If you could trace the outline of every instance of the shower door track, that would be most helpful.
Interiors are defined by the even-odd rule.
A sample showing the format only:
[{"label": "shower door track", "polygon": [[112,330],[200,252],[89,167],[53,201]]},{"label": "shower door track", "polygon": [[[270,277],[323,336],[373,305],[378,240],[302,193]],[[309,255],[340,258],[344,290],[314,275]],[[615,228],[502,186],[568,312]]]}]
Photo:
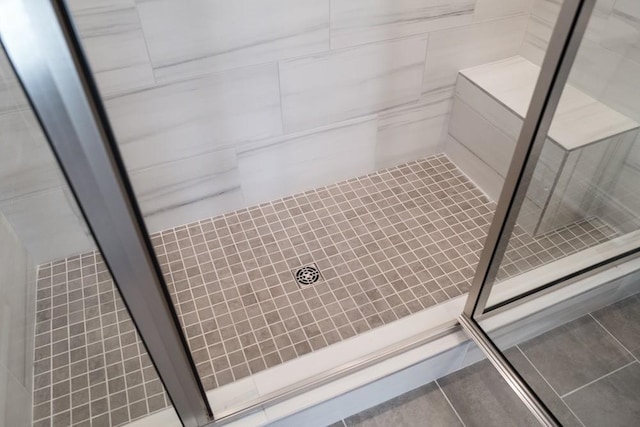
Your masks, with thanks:
[{"label": "shower door track", "polygon": [[458,321],[452,320],[389,346],[349,362],[303,380],[245,403],[216,414],[215,420],[207,425],[212,426],[217,426],[229,423],[263,409],[268,406],[272,406],[286,400],[342,378],[429,343],[445,336],[461,331],[462,329]]}]

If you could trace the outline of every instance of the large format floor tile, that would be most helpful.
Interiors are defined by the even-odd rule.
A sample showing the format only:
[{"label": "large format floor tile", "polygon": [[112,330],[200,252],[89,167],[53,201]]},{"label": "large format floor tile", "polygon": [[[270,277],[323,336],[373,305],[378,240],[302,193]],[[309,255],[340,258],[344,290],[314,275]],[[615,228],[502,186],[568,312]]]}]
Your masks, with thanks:
[{"label": "large format floor tile", "polygon": [[485,360],[444,377],[438,381],[443,391],[457,412],[466,427],[482,427],[491,426],[495,427],[520,426],[539,426],[539,423],[491,364]]},{"label": "large format floor tile", "polygon": [[640,296],[636,295],[604,308],[593,313],[593,317],[599,322],[628,350],[637,358],[640,358]]},{"label": "large format floor tile", "polygon": [[420,425],[444,427],[454,427],[463,426],[436,383],[431,383],[345,419],[344,422],[347,427],[375,427],[398,426],[416,426]]},{"label": "large format floor tile", "polygon": [[632,361],[632,356],[604,329],[591,316],[584,316],[532,339],[520,345],[523,352],[559,395],[564,395]]},{"label": "large format floor tile", "polygon": [[566,402],[581,420],[586,427],[598,427],[602,426],[613,427],[624,427],[637,426],[640,420],[640,364],[636,361],[622,369],[602,378],[587,386],[576,391],[565,398]]},{"label": "large format floor tile", "polygon": [[535,368],[526,358],[519,348],[515,347],[505,351],[505,356],[527,383],[535,392],[561,423],[565,427],[579,427],[582,425],[568,407]]}]

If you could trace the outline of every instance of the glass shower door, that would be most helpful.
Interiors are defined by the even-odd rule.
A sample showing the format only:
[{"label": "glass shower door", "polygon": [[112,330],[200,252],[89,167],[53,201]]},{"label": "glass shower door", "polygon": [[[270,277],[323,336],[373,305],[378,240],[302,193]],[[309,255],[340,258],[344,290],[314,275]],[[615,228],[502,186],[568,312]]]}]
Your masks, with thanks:
[{"label": "glass shower door", "polygon": [[565,1],[562,9],[545,11],[557,21],[506,181],[461,323],[543,425],[635,425],[640,415],[637,391],[640,387],[640,367],[637,356],[640,345],[640,264],[636,255],[640,252],[638,170],[640,115],[640,86],[634,76],[640,75],[640,63],[633,52],[633,40],[620,36],[621,28],[629,29],[630,17],[640,15],[637,4],[587,1]]},{"label": "glass shower door", "polygon": [[159,425],[201,426],[209,421],[209,409],[162,281],[160,270],[153,260],[151,246],[134,200],[128,195],[128,179],[119,169],[119,154],[110,143],[110,133],[85,62],[58,2],[1,0],[0,5],[0,229],[0,425],[14,426],[121,425],[152,416],[143,422]]}]

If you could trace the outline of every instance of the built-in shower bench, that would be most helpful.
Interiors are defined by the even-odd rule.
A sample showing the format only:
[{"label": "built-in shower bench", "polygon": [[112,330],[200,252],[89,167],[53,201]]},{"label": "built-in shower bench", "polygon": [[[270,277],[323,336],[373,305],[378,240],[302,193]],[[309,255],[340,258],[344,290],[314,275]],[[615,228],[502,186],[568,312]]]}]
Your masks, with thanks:
[{"label": "built-in shower bench", "polygon": [[[603,203],[609,188],[614,184],[626,155],[637,136],[640,124],[568,84],[564,90],[526,197],[518,222],[526,231],[533,235],[552,230],[598,212],[611,202]],[[503,60],[462,70],[458,74],[446,150],[448,156],[494,200],[498,199],[522,124],[532,96],[540,68],[520,55]]]}]

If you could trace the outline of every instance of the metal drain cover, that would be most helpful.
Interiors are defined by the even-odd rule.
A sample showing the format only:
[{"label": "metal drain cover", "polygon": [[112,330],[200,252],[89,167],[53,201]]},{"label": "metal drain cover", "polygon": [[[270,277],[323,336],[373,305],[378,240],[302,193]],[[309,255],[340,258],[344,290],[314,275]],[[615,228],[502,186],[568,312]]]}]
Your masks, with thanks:
[{"label": "metal drain cover", "polygon": [[320,273],[318,269],[315,264],[311,264],[300,268],[296,270],[294,275],[297,283],[300,287],[311,285],[317,282],[320,277]]}]

